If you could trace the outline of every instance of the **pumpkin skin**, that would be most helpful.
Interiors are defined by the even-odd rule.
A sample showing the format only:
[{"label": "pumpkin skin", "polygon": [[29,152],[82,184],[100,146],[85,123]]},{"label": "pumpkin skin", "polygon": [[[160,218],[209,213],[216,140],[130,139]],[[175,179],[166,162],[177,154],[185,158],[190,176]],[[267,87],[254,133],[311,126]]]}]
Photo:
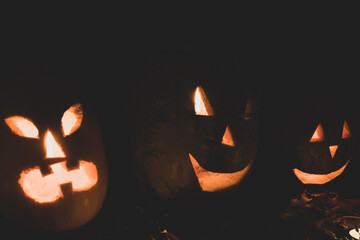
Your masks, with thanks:
[{"label": "pumpkin skin", "polygon": [[[85,92],[80,85],[73,82],[59,82],[47,77],[31,77],[25,80],[21,78],[13,80],[14,84],[8,84],[1,87],[1,102],[7,104],[2,104],[0,114],[1,119],[0,128],[0,161],[1,165],[0,172],[0,210],[3,215],[12,221],[26,228],[37,231],[61,231],[78,228],[91,220],[101,208],[106,194],[108,174],[104,148],[100,131],[95,112]],[[75,191],[74,177],[59,186],[63,196],[53,201],[45,202],[39,202],[26,195],[19,183],[20,174],[35,168],[40,169],[43,178],[55,173],[50,166],[56,162],[64,163],[68,172],[74,171],[79,168],[82,161],[92,164],[96,169],[97,181],[86,190]],[[25,138],[13,133],[4,120],[10,117],[19,115],[30,119],[39,130],[39,138]],[[80,127],[73,133],[65,137],[62,133],[61,120],[65,111],[75,104],[81,104],[83,117]],[[56,141],[61,147],[66,156],[61,159],[45,159],[44,138],[46,130],[50,130]]]},{"label": "pumpkin skin", "polygon": [[[245,118],[245,113],[248,97],[248,89],[237,81],[220,79],[204,74],[203,67],[197,62],[189,64],[188,60],[171,59],[170,64],[163,68],[161,72],[154,72],[147,75],[142,89],[138,87],[132,109],[132,120],[135,125],[134,152],[135,168],[143,186],[149,187],[156,196],[164,200],[172,199],[189,194],[201,192],[202,188],[192,166],[190,154],[197,161],[202,168],[215,173],[234,173],[249,168],[256,155],[258,136],[258,123],[256,117],[255,105],[248,104],[248,108],[253,105],[251,113]],[[194,105],[194,94],[199,85],[203,90],[214,111],[214,116],[203,116],[195,114]],[[222,143],[222,139],[228,126],[235,146],[230,146]],[[241,181],[234,184],[219,191],[231,189]]]}]

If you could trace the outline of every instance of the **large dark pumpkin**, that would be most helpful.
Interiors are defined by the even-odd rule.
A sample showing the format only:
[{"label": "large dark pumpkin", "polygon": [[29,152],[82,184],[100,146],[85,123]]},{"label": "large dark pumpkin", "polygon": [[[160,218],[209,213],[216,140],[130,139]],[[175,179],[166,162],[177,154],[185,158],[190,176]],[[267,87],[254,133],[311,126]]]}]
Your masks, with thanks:
[{"label": "large dark pumpkin", "polygon": [[9,84],[2,84],[0,96],[2,103],[0,109],[0,212],[6,217],[16,223],[30,229],[42,231],[55,231],[72,229],[82,226],[93,218],[101,208],[105,197],[107,186],[107,167],[100,129],[96,119],[96,114],[82,86],[74,82],[58,81],[50,77],[43,76],[39,77],[23,77],[9,80]]},{"label": "large dark pumpkin", "polygon": [[257,115],[255,96],[244,83],[238,79],[239,75],[232,73],[219,71],[220,67],[213,69],[203,61],[198,59],[192,60],[173,57],[162,61],[157,70],[147,74],[144,80],[135,93],[135,99],[132,108],[133,121],[135,125],[134,152],[135,167],[143,185],[150,187],[160,199],[170,199],[189,192],[216,192],[230,189],[238,185],[247,174],[257,153],[258,130]]}]

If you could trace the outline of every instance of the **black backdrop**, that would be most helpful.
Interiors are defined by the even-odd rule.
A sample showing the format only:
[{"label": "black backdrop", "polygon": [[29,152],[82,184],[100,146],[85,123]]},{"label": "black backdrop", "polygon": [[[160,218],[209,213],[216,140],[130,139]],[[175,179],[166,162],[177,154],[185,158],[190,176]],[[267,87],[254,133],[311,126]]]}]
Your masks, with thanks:
[{"label": "black backdrop", "polygon": [[[115,34],[91,32],[78,36],[75,30],[73,34],[52,33],[42,38],[33,38],[34,32],[25,32],[19,36],[11,38],[3,45],[1,81],[5,81],[10,77],[16,75],[29,76],[50,75],[81,82],[89,92],[97,110],[103,134],[109,169],[109,181],[108,192],[103,208],[93,220],[81,228],[69,232],[40,234],[20,228],[0,216],[2,230],[18,237],[28,234],[41,236],[45,238],[64,239],[88,238],[93,239],[150,239],[148,233],[154,231],[153,220],[162,210],[162,204],[148,196],[139,185],[133,170],[131,136],[133,129],[129,117],[131,110],[131,98],[136,97],[137,89],[149,71],[156,71],[165,59],[183,57],[191,59],[201,58],[213,66],[217,66],[220,75],[227,68],[238,68],[246,82],[262,91],[262,112],[259,150],[246,194],[237,210],[246,208],[253,212],[255,225],[264,223],[273,224],[292,196],[303,189],[291,172],[292,137],[291,132],[298,121],[302,121],[314,106],[314,102],[323,104],[328,101],[346,107],[355,116],[358,109],[358,73],[353,57],[355,53],[352,47],[323,36],[305,37],[300,34],[289,36],[277,33],[247,36],[246,38],[212,34],[200,36],[170,37],[150,37],[145,34],[125,34],[120,37]],[[336,190],[343,190],[357,183],[356,171],[349,171],[350,176],[331,186]],[[354,132],[356,143],[354,153],[354,160],[358,158],[357,128]],[[273,226],[268,232],[280,235],[279,227]],[[150,214],[141,214],[140,208],[145,208]],[[259,226],[252,226],[252,230],[258,230]],[[354,169],[359,163],[354,162]]]}]

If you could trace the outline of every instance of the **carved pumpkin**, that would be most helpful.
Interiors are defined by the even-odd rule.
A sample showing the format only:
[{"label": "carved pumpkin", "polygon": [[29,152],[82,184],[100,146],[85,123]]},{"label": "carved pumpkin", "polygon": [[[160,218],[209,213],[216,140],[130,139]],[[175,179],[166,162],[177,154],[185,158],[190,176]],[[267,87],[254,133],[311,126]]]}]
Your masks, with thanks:
[{"label": "carved pumpkin", "polygon": [[134,144],[135,148],[135,167],[143,185],[148,186],[160,199],[172,199],[189,192],[217,192],[230,189],[239,184],[247,174],[256,155],[258,136],[255,99],[245,86],[237,81],[226,80],[222,76],[219,80],[214,76],[210,77],[203,73],[200,65],[193,65],[175,60],[174,65],[169,64],[161,74],[147,75],[149,86],[144,83],[144,87],[137,90],[133,108],[133,119],[136,131]]},{"label": "carved pumpkin", "polygon": [[293,169],[294,173],[301,182],[305,184],[324,184],[332,180],[341,175],[351,160],[351,124],[350,120],[343,118],[334,118],[332,119],[323,119],[311,122],[298,138],[299,141],[297,151],[299,162],[299,166]]},{"label": "carved pumpkin", "polygon": [[295,175],[300,179],[300,181],[306,184],[323,184],[328,182],[340,175],[344,170],[348,164],[351,158],[351,147],[350,143],[351,135],[351,131],[347,119],[333,119],[326,121],[324,120],[316,126],[314,132],[309,136],[309,132],[304,132],[303,139],[303,143],[298,145],[298,155],[300,160],[301,170],[295,167],[294,171]]},{"label": "carved pumpkin", "polygon": [[296,138],[296,156],[297,162],[294,167],[293,172],[300,181],[305,184],[325,184],[340,176],[347,168],[353,156],[353,152],[351,146],[354,141],[355,124],[355,120],[352,107],[355,102],[351,97],[350,91],[346,91],[341,88],[333,89],[322,88],[321,92],[318,88],[306,95],[308,100],[303,102],[302,108],[298,114],[297,124],[293,133]]},{"label": "carved pumpkin", "polygon": [[286,144],[283,153],[292,152],[285,159],[292,164],[288,171],[291,176],[289,180],[293,179],[295,184],[288,184],[289,199],[288,206],[281,216],[286,223],[286,228],[291,229],[293,236],[304,234],[310,239],[352,239],[348,232],[357,227],[357,223],[348,219],[358,219],[359,192],[354,189],[358,180],[358,154],[357,150],[358,140],[358,118],[357,107],[358,103],[357,94],[351,84],[343,81],[338,85],[330,85],[328,80],[325,84],[304,84],[298,88],[296,93],[291,92],[292,96],[287,98],[288,102],[287,120],[286,124],[290,128],[285,128]]},{"label": "carved pumpkin", "polygon": [[64,83],[47,80],[41,81],[30,77],[29,82],[13,80],[15,83],[1,87],[0,137],[1,141],[0,152],[0,210],[2,214],[11,220],[27,228],[44,231],[52,230],[52,231],[73,229],[82,226],[93,218],[100,209],[105,197],[107,185],[107,172],[105,155],[101,136],[95,113],[85,94],[76,83]]}]

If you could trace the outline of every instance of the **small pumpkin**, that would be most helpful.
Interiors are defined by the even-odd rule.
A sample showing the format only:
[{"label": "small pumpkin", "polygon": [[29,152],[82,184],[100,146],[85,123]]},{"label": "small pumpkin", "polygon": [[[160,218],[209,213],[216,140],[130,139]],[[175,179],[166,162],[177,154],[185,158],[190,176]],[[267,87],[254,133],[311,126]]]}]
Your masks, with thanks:
[{"label": "small pumpkin", "polygon": [[347,168],[350,163],[353,156],[353,152],[352,145],[354,141],[355,125],[355,119],[352,113],[353,101],[346,95],[347,91],[342,94],[338,93],[341,89],[331,91],[324,88],[324,93],[320,93],[312,95],[308,94],[308,102],[303,103],[303,111],[298,113],[298,122],[293,133],[296,139],[296,157],[297,161],[293,170],[297,178],[304,184],[325,184],[340,176]]},{"label": "small pumpkin", "polygon": [[309,131],[304,131],[301,137],[301,143],[298,144],[298,154],[300,162],[299,168],[295,168],[294,171],[295,175],[300,179],[300,181],[306,184],[324,184],[338,177],[346,168],[351,158],[351,129],[347,119],[329,119],[320,121],[316,123],[309,124],[309,130],[314,129],[313,134]]},{"label": "small pumpkin", "polygon": [[59,231],[77,228],[91,220],[101,208],[105,197],[107,185],[107,165],[99,126],[96,119],[96,114],[82,86],[73,82],[55,81],[49,77],[33,77],[12,79],[10,84],[4,84],[1,88],[0,129],[0,211],[5,217],[26,228],[41,231]]}]

